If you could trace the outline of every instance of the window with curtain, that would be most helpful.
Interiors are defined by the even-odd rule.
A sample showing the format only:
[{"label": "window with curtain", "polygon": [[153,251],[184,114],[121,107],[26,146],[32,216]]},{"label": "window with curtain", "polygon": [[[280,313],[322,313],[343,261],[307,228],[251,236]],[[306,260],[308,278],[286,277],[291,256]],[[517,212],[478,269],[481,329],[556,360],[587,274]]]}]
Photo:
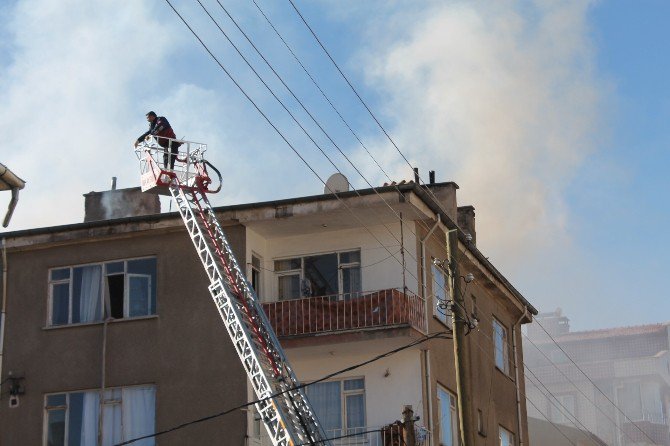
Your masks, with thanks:
[{"label": "window with curtain", "polygon": [[[102,444],[106,446],[155,433],[155,388],[151,386],[134,386],[104,390],[102,397],[99,390],[53,394],[45,396],[45,446],[96,446],[98,442],[98,435],[101,434]],[[154,437],[132,443],[142,446],[154,446],[155,442]]]},{"label": "window with curtain", "polygon": [[362,290],[360,258],[360,250],[315,255],[278,260],[274,261],[278,287],[279,300],[295,299],[303,297],[328,296],[345,300],[359,296]]},{"label": "window with curtain", "polygon": [[365,431],[366,422],[364,378],[322,382],[305,387],[306,394],[322,425],[328,436],[343,435]]},{"label": "window with curtain", "polygon": [[498,320],[494,319],[493,322],[494,352],[495,366],[506,374],[509,374],[508,345],[507,330]]},{"label": "window with curtain", "polygon": [[433,264],[431,268],[432,276],[433,306],[433,313],[435,317],[450,328],[452,327],[452,316],[450,308],[445,308],[444,305],[450,298],[448,292],[449,288],[447,275],[445,273],[442,269]]},{"label": "window with curtain", "polygon": [[438,397],[438,410],[440,433],[440,446],[458,446],[458,424],[456,405],[456,399],[454,395],[440,387],[437,388]]},{"label": "window with curtain", "polygon": [[156,258],[140,258],[112,262],[50,269],[49,274],[49,325],[53,326],[103,321],[105,315],[115,318],[127,318],[151,315],[156,313]]}]

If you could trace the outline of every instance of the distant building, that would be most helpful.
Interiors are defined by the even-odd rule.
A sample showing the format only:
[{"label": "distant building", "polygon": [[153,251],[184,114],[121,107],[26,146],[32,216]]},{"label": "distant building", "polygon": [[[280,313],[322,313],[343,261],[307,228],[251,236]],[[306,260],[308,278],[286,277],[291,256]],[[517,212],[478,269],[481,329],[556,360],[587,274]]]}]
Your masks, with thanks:
[{"label": "distant building", "polygon": [[608,446],[606,443],[593,434],[585,430],[561,424],[553,424],[546,420],[528,417],[528,425],[531,445],[546,446]]},{"label": "distant building", "polygon": [[[243,370],[207,290],[207,279],[178,213],[159,214],[159,202],[134,190],[87,194],[85,223],[4,233],[2,239],[6,314],[1,351],[0,445],[95,445],[99,435],[106,445],[158,431],[241,404],[251,398]],[[459,223],[460,274],[475,276],[465,291],[468,310],[478,314],[479,326],[465,338],[471,353],[471,388],[477,445],[515,445],[528,440],[523,374],[520,325],[528,322],[536,311],[475,246],[474,207],[457,207],[455,183],[434,183],[426,188],[410,183],[339,193],[341,201],[329,194],[222,207],[215,209],[240,264],[244,265],[300,381],[307,382],[414,341],[426,334],[450,330],[451,320],[439,304],[446,299],[444,274],[431,260],[446,258],[445,233]],[[452,340],[437,338],[306,389],[307,394],[329,436],[357,434],[345,444],[383,446],[379,433],[364,434],[399,420],[404,405],[412,405],[426,446],[456,446],[456,386]],[[159,437],[160,445],[210,444],[247,445],[267,444],[263,429],[253,410],[241,411]],[[151,438],[138,445],[154,445]]]},{"label": "distant building", "polygon": [[[547,388],[539,388],[531,384],[527,384],[527,395],[552,422],[573,426],[575,417],[590,431],[610,445],[621,446],[670,445],[670,429],[668,423],[670,404],[670,323],[664,323],[575,332],[570,331],[569,320],[559,311],[539,314],[537,319],[571,359],[599,386],[597,390],[537,324],[528,325],[528,337],[542,352],[528,342],[524,343],[525,364]],[[544,418],[540,413],[529,405],[529,417]],[[547,390],[556,396],[549,398]],[[612,401],[621,411],[614,408]]]}]

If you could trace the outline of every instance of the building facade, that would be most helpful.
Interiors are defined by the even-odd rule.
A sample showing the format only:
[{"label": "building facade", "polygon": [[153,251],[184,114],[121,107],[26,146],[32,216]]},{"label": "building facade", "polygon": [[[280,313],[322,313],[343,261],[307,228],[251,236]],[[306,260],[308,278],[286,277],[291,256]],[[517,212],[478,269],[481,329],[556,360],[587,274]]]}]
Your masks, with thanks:
[{"label": "building facade", "polygon": [[[217,213],[240,264],[247,266],[247,274],[301,382],[310,383],[349,367],[368,363],[307,386],[305,390],[329,437],[343,437],[337,444],[385,445],[381,430],[398,419],[409,404],[419,418],[417,432],[423,444],[451,446],[457,443],[456,382],[449,306],[449,277],[437,264],[447,256],[446,235],[451,229],[459,232],[457,254],[470,330],[465,340],[469,355],[466,386],[470,389],[474,444],[527,444],[527,428],[520,328],[536,311],[476,247],[473,207],[457,207],[455,183],[436,183],[424,188],[410,182],[363,190],[217,208]],[[116,444],[226,410],[252,398],[245,376],[207,290],[208,281],[178,214],[160,214],[143,196],[141,208],[150,215],[129,216],[127,207],[121,215],[109,209],[78,224],[2,234],[4,319],[1,351],[0,444]],[[133,444],[267,444],[263,428],[254,411],[248,409]],[[134,202],[136,191],[111,191],[128,196],[107,202]],[[405,347],[438,332],[442,337]],[[105,195],[93,193],[86,200],[102,200]],[[89,202],[86,209],[105,208]]]},{"label": "building facade", "polygon": [[534,324],[529,325],[528,336],[525,347],[526,365],[546,388],[528,385],[528,396],[539,408],[529,408],[529,416],[540,418],[547,416],[555,423],[574,426],[578,418],[577,427],[583,427],[609,444],[618,446],[645,445],[670,445],[670,432],[668,422],[670,406],[670,324],[664,323],[586,331],[570,331],[569,319],[559,311],[539,314],[538,318],[545,330]]}]

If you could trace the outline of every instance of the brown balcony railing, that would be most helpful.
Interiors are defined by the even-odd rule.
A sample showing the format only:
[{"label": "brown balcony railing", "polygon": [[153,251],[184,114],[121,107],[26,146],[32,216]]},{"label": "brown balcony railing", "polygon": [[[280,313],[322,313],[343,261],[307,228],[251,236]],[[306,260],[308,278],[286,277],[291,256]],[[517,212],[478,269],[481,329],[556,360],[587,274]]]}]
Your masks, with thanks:
[{"label": "brown balcony railing", "polygon": [[322,296],[263,303],[263,307],[278,337],[288,336],[392,326],[410,326],[424,333],[426,332],[425,309],[424,300],[411,292],[404,293],[396,288],[383,290],[327,296]]}]

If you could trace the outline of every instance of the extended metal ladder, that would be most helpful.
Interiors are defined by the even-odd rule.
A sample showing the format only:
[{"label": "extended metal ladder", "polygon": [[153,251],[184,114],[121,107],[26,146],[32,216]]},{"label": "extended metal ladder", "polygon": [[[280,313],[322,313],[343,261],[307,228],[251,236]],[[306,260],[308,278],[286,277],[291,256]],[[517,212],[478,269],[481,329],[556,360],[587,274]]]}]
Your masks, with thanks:
[{"label": "extended metal ladder", "polygon": [[[177,159],[179,167],[172,171],[160,167],[160,157],[164,150],[153,141],[149,140],[136,148],[142,171],[142,188],[157,193],[164,193],[165,184],[177,207],[210,281],[209,290],[258,399],[256,407],[274,446],[330,445],[288,361],[256,295],[236,259],[206,195],[210,181],[205,168],[204,152],[207,148],[202,144],[180,141],[187,151],[180,153]],[[156,179],[152,182],[149,177]]]}]

